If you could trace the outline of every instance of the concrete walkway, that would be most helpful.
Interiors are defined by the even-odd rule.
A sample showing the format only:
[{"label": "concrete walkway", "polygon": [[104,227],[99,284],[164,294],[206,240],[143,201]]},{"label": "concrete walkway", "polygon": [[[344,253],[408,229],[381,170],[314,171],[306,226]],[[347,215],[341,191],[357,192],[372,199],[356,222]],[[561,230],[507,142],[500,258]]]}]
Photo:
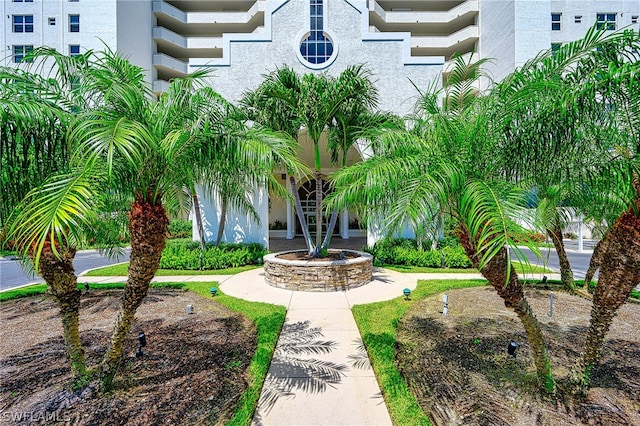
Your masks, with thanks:
[{"label": "concrete walkway", "polygon": [[249,300],[267,302],[282,305],[287,308],[287,316],[274,354],[253,421],[253,425],[392,425],[391,420],[351,311],[353,305],[401,297],[403,288],[415,289],[417,281],[394,271],[376,269],[372,283],[349,291],[322,293],[293,291],[271,287],[265,283],[263,268],[241,273],[221,283],[220,288],[226,294]]}]

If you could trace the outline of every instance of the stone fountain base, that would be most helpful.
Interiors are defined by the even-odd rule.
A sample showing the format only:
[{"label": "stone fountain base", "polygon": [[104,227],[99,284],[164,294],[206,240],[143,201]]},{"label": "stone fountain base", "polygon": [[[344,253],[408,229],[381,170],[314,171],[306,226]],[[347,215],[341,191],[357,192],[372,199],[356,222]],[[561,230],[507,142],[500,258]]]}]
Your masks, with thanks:
[{"label": "stone fountain base", "polygon": [[264,258],[265,281],[271,286],[290,290],[320,292],[341,291],[359,287],[368,283],[372,280],[373,266],[373,256],[367,253],[350,250],[329,250],[329,254],[336,258],[342,251],[344,255],[344,260],[307,259],[307,250],[297,250],[268,254]]}]

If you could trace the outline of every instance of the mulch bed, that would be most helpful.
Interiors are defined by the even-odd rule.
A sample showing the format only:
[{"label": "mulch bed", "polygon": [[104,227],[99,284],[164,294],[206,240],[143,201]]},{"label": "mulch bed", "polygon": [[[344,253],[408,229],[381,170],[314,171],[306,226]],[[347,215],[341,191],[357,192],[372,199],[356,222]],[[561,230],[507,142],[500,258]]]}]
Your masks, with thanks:
[{"label": "mulch bed", "polygon": [[[93,425],[217,424],[229,419],[240,396],[246,388],[246,370],[255,351],[256,335],[254,326],[247,320],[210,300],[182,290],[152,289],[136,314],[136,319],[125,345],[123,364],[114,382],[114,392],[105,395],[96,393],[96,383],[74,392],[69,387],[71,377],[63,349],[62,328],[54,302],[42,296],[12,300],[1,303],[0,354],[0,424],[49,424],[58,421],[70,424]],[[81,310],[81,336],[90,369],[96,369],[106,349],[122,290],[99,291],[94,290],[83,296]],[[147,343],[142,358],[135,358],[140,330],[147,335]],[[193,305],[195,314],[188,315],[186,311],[186,305]]]},{"label": "mulch bed", "polygon": [[[524,330],[516,315],[506,308],[492,288],[482,288],[449,291],[449,315],[443,317],[441,295],[425,299],[413,307],[399,323],[397,361],[402,373],[425,411],[436,425],[640,425],[640,305],[627,303],[620,310],[611,327],[599,365],[592,373],[592,387],[584,400],[574,400],[561,392],[555,401],[537,390],[535,370]],[[548,346],[555,375],[560,384],[581,352],[589,322],[591,301],[556,291],[553,317],[549,317],[549,291],[529,290],[526,295],[541,324]],[[516,359],[508,355],[506,349],[511,339],[520,344]]]},{"label": "mulch bed", "polygon": [[358,253],[347,251],[340,252],[330,251],[326,256],[320,257],[313,257],[309,256],[307,252],[297,252],[285,253],[277,255],[276,258],[287,260],[310,261],[335,261],[339,260],[352,259],[360,257]]}]

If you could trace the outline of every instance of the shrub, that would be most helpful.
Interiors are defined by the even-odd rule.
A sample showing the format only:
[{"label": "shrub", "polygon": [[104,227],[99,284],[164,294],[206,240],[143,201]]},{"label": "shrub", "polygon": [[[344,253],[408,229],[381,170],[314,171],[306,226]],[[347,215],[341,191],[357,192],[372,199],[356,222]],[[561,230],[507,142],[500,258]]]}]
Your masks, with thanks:
[{"label": "shrub", "polygon": [[442,258],[444,255],[444,262],[446,267],[453,268],[469,268],[473,266],[455,237],[445,237],[441,250],[432,250],[424,251],[418,250],[415,239],[387,239],[379,241],[371,248],[363,249],[374,256],[374,263],[376,266],[391,265],[397,265],[438,268],[442,266]]},{"label": "shrub", "polygon": [[445,247],[443,250],[445,261],[445,265],[450,268],[471,268],[472,264],[465,252],[462,246],[458,246],[452,247]]},{"label": "shrub", "polygon": [[209,270],[230,268],[253,264],[260,264],[267,251],[261,244],[256,243],[242,244],[224,243],[216,246],[212,243],[207,243],[206,248],[203,252],[198,242],[187,240],[174,240],[169,242],[163,251],[160,263],[160,268],[165,269],[173,269],[196,270],[200,269],[202,261],[202,269]]},{"label": "shrub", "polygon": [[178,219],[174,219],[176,220],[171,220],[168,226],[168,238],[172,239],[185,238],[192,238],[192,222]]}]

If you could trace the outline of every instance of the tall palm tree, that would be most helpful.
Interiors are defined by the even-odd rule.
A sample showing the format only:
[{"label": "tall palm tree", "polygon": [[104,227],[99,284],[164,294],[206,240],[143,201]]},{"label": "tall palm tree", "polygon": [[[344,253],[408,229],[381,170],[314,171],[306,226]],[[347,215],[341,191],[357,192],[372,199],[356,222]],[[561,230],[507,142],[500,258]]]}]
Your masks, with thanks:
[{"label": "tall palm tree", "polygon": [[296,137],[302,128],[306,130],[307,135],[313,144],[314,154],[315,192],[316,228],[315,243],[311,238],[296,191],[295,181],[292,181],[292,190],[296,205],[296,211],[301,224],[310,255],[319,256],[323,245],[322,223],[323,201],[323,184],[320,141],[322,135],[332,123],[343,104],[354,102],[371,109],[377,105],[377,92],[370,78],[370,73],[362,66],[347,67],[338,77],[332,77],[325,74],[307,74],[300,77],[291,69],[283,67],[266,76],[265,80],[255,91],[247,93],[243,103],[254,111],[252,118],[264,126],[271,126],[275,130],[285,130]]},{"label": "tall palm tree", "polygon": [[426,91],[420,98],[417,114],[409,131],[388,132],[373,146],[374,156],[363,162],[337,172],[333,178],[336,190],[330,198],[329,205],[335,208],[352,207],[367,218],[381,221],[382,228],[392,233],[407,222],[417,224],[424,221],[436,221],[441,212],[448,214],[455,222],[455,230],[469,258],[496,290],[506,305],[517,314],[527,333],[539,378],[547,391],[554,392],[555,388],[548,352],[537,320],[524,295],[523,288],[511,263],[507,244],[517,251],[515,240],[527,241],[527,232],[512,220],[521,216],[522,202],[526,192],[503,180],[501,171],[493,159],[492,152],[496,149],[495,142],[490,136],[485,101],[478,97],[473,84],[481,74],[482,61],[469,64],[459,57],[442,91]]}]

